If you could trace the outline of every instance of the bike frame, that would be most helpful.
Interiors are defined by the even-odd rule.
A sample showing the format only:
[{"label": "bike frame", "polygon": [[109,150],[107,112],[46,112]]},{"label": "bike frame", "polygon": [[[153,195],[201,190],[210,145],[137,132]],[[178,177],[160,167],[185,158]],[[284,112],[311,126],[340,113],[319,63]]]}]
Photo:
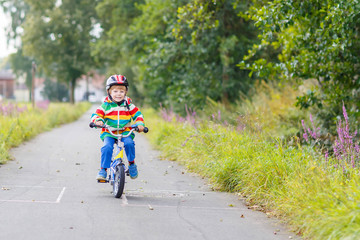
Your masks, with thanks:
[{"label": "bike frame", "polygon": [[[123,164],[124,154],[124,143],[120,140],[124,137],[127,137],[131,135],[135,129],[136,128],[132,128],[128,134],[124,135],[120,134],[113,134],[109,126],[105,125],[104,125],[112,136],[117,137],[117,142],[115,145],[115,152],[113,155],[110,166],[110,172],[108,175],[108,182],[110,182],[112,186],[114,182],[115,171],[116,173],[116,167],[121,164],[124,166],[125,171],[128,171],[125,169],[127,169],[124,163]],[[120,131],[126,129],[124,128],[122,129],[118,130]]]},{"label": "bike frame", "polygon": [[124,156],[124,144],[121,140],[122,137],[118,137],[117,139],[117,143],[115,145],[115,152],[113,155],[110,166],[110,171],[109,178],[108,182],[109,180],[112,186],[113,185],[115,177],[114,177],[115,175],[116,167],[121,164],[124,166],[125,172],[127,168],[123,162]]}]

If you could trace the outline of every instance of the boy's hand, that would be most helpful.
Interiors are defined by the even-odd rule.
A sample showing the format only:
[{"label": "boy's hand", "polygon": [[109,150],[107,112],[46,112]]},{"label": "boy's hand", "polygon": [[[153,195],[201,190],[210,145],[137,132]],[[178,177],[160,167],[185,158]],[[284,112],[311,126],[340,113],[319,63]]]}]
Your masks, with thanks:
[{"label": "boy's hand", "polygon": [[96,121],[95,124],[101,126],[105,124],[101,121]]},{"label": "boy's hand", "polygon": [[139,132],[143,132],[144,128],[144,126],[140,125],[137,126],[139,130]]}]

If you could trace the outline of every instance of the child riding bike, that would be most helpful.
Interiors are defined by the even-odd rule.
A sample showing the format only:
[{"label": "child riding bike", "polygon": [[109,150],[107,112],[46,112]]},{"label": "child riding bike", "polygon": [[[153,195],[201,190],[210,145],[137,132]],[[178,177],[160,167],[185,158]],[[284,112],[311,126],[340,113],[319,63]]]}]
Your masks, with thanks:
[{"label": "child riding bike", "polygon": [[[97,108],[96,112],[92,114],[91,121],[97,125],[103,125],[105,124],[111,127],[114,134],[121,134],[126,135],[130,129],[125,126],[133,120],[141,133],[143,131],[145,126],[143,116],[139,109],[133,104],[131,99],[126,96],[129,85],[125,76],[121,75],[112,75],[107,79],[106,86],[107,96],[101,106]],[[103,141],[103,146],[101,149],[101,169],[98,174],[96,180],[105,180],[107,176],[107,170],[110,166],[114,145],[116,138],[110,134],[108,129],[103,128],[100,137]],[[135,144],[133,140],[135,134],[132,134],[128,137],[122,138],[121,140],[124,144],[125,151],[129,164],[128,168],[130,177],[133,179],[137,178],[138,174],[137,167],[135,163]]]}]

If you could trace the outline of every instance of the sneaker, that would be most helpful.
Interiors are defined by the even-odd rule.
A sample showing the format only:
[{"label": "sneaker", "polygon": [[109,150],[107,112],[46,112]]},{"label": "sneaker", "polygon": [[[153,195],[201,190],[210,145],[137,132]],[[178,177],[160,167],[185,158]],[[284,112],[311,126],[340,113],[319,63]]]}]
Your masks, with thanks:
[{"label": "sneaker", "polygon": [[138,177],[138,173],[136,164],[132,164],[128,166],[130,177],[132,179],[134,179]]},{"label": "sneaker", "polygon": [[107,171],[105,169],[101,169],[98,174],[96,179],[99,180],[106,180],[107,175]]}]

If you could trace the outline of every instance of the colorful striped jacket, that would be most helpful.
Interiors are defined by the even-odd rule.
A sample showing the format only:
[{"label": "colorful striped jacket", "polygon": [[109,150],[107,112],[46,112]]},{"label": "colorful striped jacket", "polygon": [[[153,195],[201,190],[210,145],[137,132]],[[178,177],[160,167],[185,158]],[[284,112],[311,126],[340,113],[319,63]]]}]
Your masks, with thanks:
[{"label": "colorful striped jacket", "polygon": [[[133,120],[135,125],[141,125],[145,126],[143,116],[139,109],[134,105],[129,97],[125,96],[124,102],[120,105],[112,101],[107,97],[105,98],[104,102],[96,111],[91,117],[91,121],[95,123],[97,121],[101,121],[110,126],[114,129],[113,133],[118,134],[120,133],[126,135],[130,130],[130,128],[126,128],[123,130],[118,130],[123,128]],[[103,128],[100,137],[103,141],[106,136],[115,138],[110,134],[108,130]],[[132,138],[134,138],[134,134],[132,134]]]}]

